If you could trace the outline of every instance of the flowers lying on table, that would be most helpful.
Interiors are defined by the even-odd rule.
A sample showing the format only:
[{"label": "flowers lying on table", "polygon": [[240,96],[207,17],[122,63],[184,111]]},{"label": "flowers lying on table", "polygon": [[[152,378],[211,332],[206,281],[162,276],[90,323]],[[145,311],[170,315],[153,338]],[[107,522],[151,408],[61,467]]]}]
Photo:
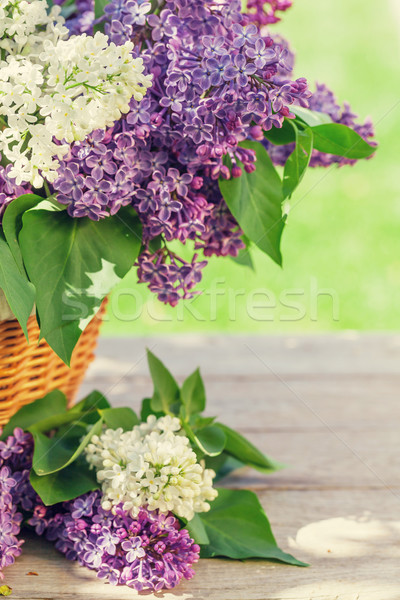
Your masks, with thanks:
[{"label": "flowers lying on table", "polygon": [[[0,154],[0,260],[4,268],[0,280],[10,306],[23,329],[35,304],[42,336],[67,364],[80,335],[107,295],[135,264],[139,282],[145,283],[161,302],[174,306],[182,299],[193,298],[209,256],[231,257],[251,266],[251,245],[255,245],[281,265],[281,237],[287,221],[288,203],[309,166],[346,165],[374,154],[372,123],[359,124],[348,105],[341,108],[330,91],[321,84],[313,94],[305,78],[294,76],[294,54],[273,26],[292,2],[288,0],[151,0],[54,0],[59,6],[47,7],[45,0],[2,0],[0,7]],[[283,178],[274,166],[284,165]]]},{"label": "flowers lying on table", "polygon": [[58,390],[20,409],[3,430],[0,442],[0,579],[4,568],[10,566],[20,554],[23,541],[20,537],[21,525],[30,527],[49,540],[68,558],[96,571],[98,577],[114,585],[124,584],[140,591],[175,587],[183,578],[189,579],[194,576],[193,566],[200,557],[224,556],[239,559],[255,557],[271,559],[295,565],[304,565],[278,548],[266,516],[255,494],[246,490],[233,490],[215,487],[214,482],[236,468],[247,465],[266,473],[276,470],[280,466],[265,456],[239,433],[209,417],[202,416],[206,401],[203,383],[198,369],[179,386],[169,371],[152,353],[148,352],[149,365],[154,385],[154,396],[143,400],[140,418],[128,407],[112,408],[101,393],[95,391],[67,411],[65,396]]}]

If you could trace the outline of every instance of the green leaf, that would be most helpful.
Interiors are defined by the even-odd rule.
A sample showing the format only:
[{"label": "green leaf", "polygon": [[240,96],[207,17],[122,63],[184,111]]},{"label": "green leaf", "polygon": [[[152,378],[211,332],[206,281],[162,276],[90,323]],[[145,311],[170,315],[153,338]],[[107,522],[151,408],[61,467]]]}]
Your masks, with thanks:
[{"label": "green leaf", "polygon": [[[79,445],[81,438],[86,434],[88,425],[87,420],[88,420],[87,416],[80,419],[61,426],[58,430],[57,434],[59,438],[63,438],[63,441],[67,442],[75,447]],[[98,418],[98,414],[96,411],[96,421]]]},{"label": "green leaf", "polygon": [[55,415],[36,422],[27,429],[33,434],[35,432],[45,433],[69,424],[77,420],[78,416],[74,413],[70,411],[61,413]]},{"label": "green leaf", "polygon": [[210,456],[205,457],[205,467],[214,470],[218,475],[218,473],[223,467],[229,456],[224,450],[222,453],[214,457],[210,457]]},{"label": "green leaf", "polygon": [[66,468],[50,475],[40,476],[36,474],[34,470],[31,470],[30,477],[31,484],[46,506],[74,499],[83,494],[96,489],[100,487],[96,479],[95,471],[90,470],[86,461],[77,461]]},{"label": "green leaf", "polygon": [[33,309],[35,297],[35,288],[21,272],[12,254],[9,246],[5,239],[3,232],[0,229],[0,286],[13,313],[19,322],[26,338],[28,338],[27,323],[29,317]]},{"label": "green leaf", "polygon": [[283,194],[285,198],[291,196],[293,192],[297,187],[301,181],[306,171],[310,161],[313,147],[313,135],[312,130],[308,127],[304,129],[299,129],[293,124],[296,135],[296,144],[294,150],[288,158],[285,165],[283,179]]},{"label": "green leaf", "polygon": [[50,438],[43,433],[32,428],[32,433],[34,441],[33,468],[38,475],[42,476],[59,470],[66,466],[74,450],[68,444],[70,440],[67,438],[61,438],[57,435]]},{"label": "green leaf", "polygon": [[206,395],[203,381],[199,369],[196,369],[184,382],[181,389],[181,394],[182,402],[185,408],[186,416],[190,418],[190,415],[204,411],[206,403]]},{"label": "green leaf", "polygon": [[39,421],[62,413],[66,414],[67,399],[63,393],[59,390],[54,390],[45,396],[33,402],[22,407],[10,420],[5,426],[0,439],[3,440],[13,433],[15,428],[19,427],[25,430]]},{"label": "green leaf", "polygon": [[280,242],[285,220],[282,214],[282,184],[278,174],[265,148],[258,142],[244,142],[239,145],[245,148],[254,149],[257,157],[256,170],[249,174],[244,172],[242,176],[228,180],[219,179],[220,190],[230,210],[247,237],[276,262],[281,265]]},{"label": "green leaf", "polygon": [[95,0],[95,18],[97,19],[103,16],[104,14],[104,7],[108,5],[110,0]]},{"label": "green leaf", "polygon": [[164,416],[164,412],[160,411],[154,411],[151,407],[151,403],[152,399],[150,398],[146,398],[142,400],[142,403],[140,417],[142,422],[146,422],[149,415],[155,415],[157,419],[158,418]]},{"label": "green leaf", "polygon": [[[108,402],[99,391],[94,391],[66,412],[57,414],[38,421],[29,427],[29,432],[40,432],[45,433],[61,427],[67,426],[73,423],[80,422],[85,429],[87,425],[95,423],[99,417],[99,409],[111,408]],[[84,432],[80,432],[82,437]]]},{"label": "green leaf", "polygon": [[131,268],[137,257],[141,244],[141,227],[135,212],[129,207],[122,209],[114,216],[95,222],[88,218],[71,218],[66,211],[59,210],[51,202],[45,201],[23,214],[23,225],[19,238],[23,259],[30,279],[37,289],[36,302],[41,328],[41,334],[64,362],[69,364],[72,352],[84,329],[99,309],[103,299]]},{"label": "green leaf", "polygon": [[194,542],[200,545],[208,545],[210,541],[209,540],[205,527],[198,513],[196,513],[191,521],[185,524],[185,529],[187,529],[191,537],[193,538]]},{"label": "green leaf", "polygon": [[151,401],[151,406],[152,410],[158,412],[162,411],[166,414],[171,414],[171,409],[172,405],[179,401],[180,393],[178,385],[171,373],[157,357],[149,350],[147,350],[147,358],[152,379],[154,386],[154,392]]},{"label": "green leaf", "polygon": [[71,407],[70,412],[79,413],[86,413],[94,410],[111,408],[111,405],[101,392],[94,390],[90,394]]},{"label": "green leaf", "polygon": [[276,471],[284,467],[282,465],[270,459],[257,449],[254,445],[238,432],[218,422],[218,425],[224,433],[226,437],[225,452],[229,454],[243,463],[263,473],[268,473]]},{"label": "green leaf", "polygon": [[[94,4],[95,12],[95,18],[96,20],[104,16],[104,9],[107,4],[109,4],[110,0],[95,0]],[[98,31],[103,31],[104,29],[104,21],[99,22],[101,23],[96,23],[94,26],[94,34]]]},{"label": "green leaf", "polygon": [[311,127],[323,124],[332,123],[332,118],[327,114],[322,112],[314,111],[300,106],[290,105],[290,111],[295,114],[299,119],[307,125]]},{"label": "green leaf", "polygon": [[118,407],[114,408],[109,408],[98,411],[103,418],[104,422],[106,426],[112,429],[116,429],[121,428],[125,431],[132,430],[134,426],[140,423],[140,421],[135,412],[131,408],[127,407]]},{"label": "green leaf", "polygon": [[209,425],[213,424],[216,418],[217,417],[204,417],[200,415],[192,415],[189,421],[190,425],[194,427],[196,430],[204,428]]},{"label": "green leaf", "polygon": [[314,136],[314,148],[321,152],[345,157],[349,159],[360,159],[368,157],[376,151],[375,147],[371,146],[357,133],[352,129],[344,125],[335,123],[320,125],[311,128]]},{"label": "green leaf", "polygon": [[195,432],[194,435],[195,441],[197,445],[204,454],[211,456],[218,456],[224,449],[226,441],[226,436],[223,430],[217,425],[209,425]]},{"label": "green leaf", "polygon": [[232,472],[238,469],[242,468],[246,466],[243,462],[235,458],[224,451],[219,455],[215,457],[206,457],[205,461],[206,463],[206,467],[214,470],[216,474],[215,478],[213,479],[214,483],[229,475]]},{"label": "green leaf", "polygon": [[18,240],[19,233],[22,227],[22,219],[23,213],[37,205],[39,202],[43,201],[43,198],[34,194],[24,194],[13,200],[7,207],[3,216],[2,226],[4,234],[14,259],[18,266],[22,275],[26,276],[26,273]]},{"label": "green leaf", "polygon": [[264,131],[264,137],[270,142],[275,145],[286,145],[295,142],[295,132],[292,126],[292,120],[288,119],[284,119],[283,123],[281,128],[273,127],[268,131]]},{"label": "green leaf", "polygon": [[207,558],[222,556],[237,559],[260,558],[270,559],[298,566],[307,566],[279,548],[274,537],[267,517],[257,497],[253,492],[245,490],[233,490],[218,488],[218,496],[211,504],[210,512],[200,514],[210,541],[209,545],[203,546],[202,551],[202,556]]},{"label": "green leaf", "polygon": [[242,235],[242,240],[245,244],[245,248],[239,250],[238,256],[230,256],[231,260],[232,260],[239,265],[250,268],[251,270],[255,271],[255,269],[251,254],[250,252],[251,242],[245,235]]},{"label": "green leaf", "polygon": [[160,235],[153,238],[143,245],[142,250],[149,250],[151,254],[152,254],[158,251],[162,247],[163,243],[163,239],[161,235]]},{"label": "green leaf", "polygon": [[239,265],[242,266],[249,268],[254,271],[255,270],[253,261],[250,253],[248,249],[246,248],[239,250],[238,256],[229,256],[229,258]]},{"label": "green leaf", "polygon": [[76,460],[81,454],[93,435],[99,435],[102,429],[103,421],[101,417],[90,429],[77,447],[75,441],[64,435],[59,435],[49,438],[40,432],[32,431],[34,441],[33,468],[37,475],[42,476],[57,472],[64,469]]}]

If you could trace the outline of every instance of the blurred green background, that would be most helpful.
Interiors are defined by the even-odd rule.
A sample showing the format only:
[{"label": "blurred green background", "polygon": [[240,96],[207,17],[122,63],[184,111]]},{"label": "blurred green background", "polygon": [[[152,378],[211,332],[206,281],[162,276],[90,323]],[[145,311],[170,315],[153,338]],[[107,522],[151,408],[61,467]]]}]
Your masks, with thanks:
[{"label": "blurred green background", "polygon": [[399,169],[400,95],[398,64],[399,52],[400,0],[381,0],[378,5],[371,0],[294,0],[294,5],[274,28],[290,41],[297,54],[296,76],[306,76],[311,84],[316,81],[324,82],[335,91],[339,101],[348,101],[363,120],[367,115],[373,119],[380,148],[373,160],[361,162],[354,167],[310,170],[292,199],[289,217],[283,240],[284,267],[280,268],[260,252],[253,250],[254,272],[223,258],[209,260],[200,288],[206,292],[174,309],[160,304],[144,285],[137,285],[135,271],[127,276],[111,298],[109,314],[103,329],[105,335],[129,335],[216,331],[273,333],[284,332],[318,332],[347,329],[383,330],[400,328],[400,206]]}]

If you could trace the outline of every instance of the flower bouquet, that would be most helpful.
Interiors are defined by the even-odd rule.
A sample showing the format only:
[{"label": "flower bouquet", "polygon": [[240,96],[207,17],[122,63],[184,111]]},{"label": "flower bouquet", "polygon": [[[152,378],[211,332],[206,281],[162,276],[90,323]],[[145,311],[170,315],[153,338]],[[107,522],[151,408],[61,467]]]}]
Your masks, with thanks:
[{"label": "flower bouquet", "polygon": [[19,410],[3,430],[0,440],[0,579],[4,567],[10,566],[20,554],[23,541],[19,536],[22,523],[53,543],[67,558],[96,571],[98,577],[113,585],[124,584],[138,591],[171,588],[194,575],[193,566],[200,557],[263,558],[300,566],[306,566],[277,547],[268,519],[255,494],[251,491],[216,488],[214,482],[238,467],[247,465],[264,473],[272,472],[281,466],[263,454],[239,433],[203,413],[206,403],[205,389],[198,369],[180,387],[166,367],[148,350],[148,360],[154,386],[153,396],[142,401],[140,417],[129,407],[111,408],[103,394],[95,391],[67,411],[65,397],[58,389]]},{"label": "flower bouquet", "polygon": [[[179,300],[193,297],[209,255],[229,256],[247,265],[252,244],[281,264],[280,240],[287,218],[288,202],[309,166],[348,165],[375,152],[371,123],[357,124],[348,104],[341,108],[324,84],[312,92],[305,79],[292,77],[294,58],[287,42],[274,31],[277,15],[291,6],[289,0],[154,0],[57,0],[57,6],[42,0],[0,0],[0,219],[0,284],[9,305],[24,330],[34,305],[42,337],[67,365],[82,332],[98,310],[103,299],[134,265],[140,282],[145,282],[161,302],[176,305]],[[190,262],[180,257],[179,242],[190,246],[193,253]]]}]

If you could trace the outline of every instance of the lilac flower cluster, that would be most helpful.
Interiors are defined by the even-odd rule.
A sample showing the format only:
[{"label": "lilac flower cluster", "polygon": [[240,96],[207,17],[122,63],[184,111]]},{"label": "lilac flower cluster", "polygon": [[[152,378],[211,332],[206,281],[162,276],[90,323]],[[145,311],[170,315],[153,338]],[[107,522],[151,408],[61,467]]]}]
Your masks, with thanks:
[{"label": "lilac flower cluster", "polygon": [[135,519],[124,512],[121,505],[115,508],[113,512],[102,510],[100,502],[102,492],[96,491],[85,495],[59,506],[49,508],[39,503],[35,508],[34,515],[29,521],[39,535],[45,535],[48,540],[55,542],[55,547],[70,560],[77,560],[80,564],[96,571],[98,577],[113,585],[124,584],[138,591],[147,590],[158,591],[164,588],[170,589],[178,585],[182,578],[191,579],[194,574],[192,566],[199,558],[199,546],[194,543],[186,529],[180,529],[179,521],[172,515],[166,515],[148,511],[143,508]]},{"label": "lilac flower cluster", "polygon": [[28,511],[32,509],[34,500],[36,495],[29,483],[29,470],[32,460],[33,443],[30,434],[25,434],[22,430],[17,428],[12,435],[8,437],[6,441],[0,441],[0,581],[4,576],[1,570],[13,564],[15,560],[21,553],[22,539],[18,539],[23,518],[21,510]]},{"label": "lilac flower cluster", "polygon": [[6,167],[0,166],[0,226],[2,219],[3,215],[6,208],[11,201],[21,195],[30,192],[30,188],[16,185],[15,180],[10,178],[8,174],[11,168],[11,164]]},{"label": "lilac flower cluster", "polygon": [[[95,220],[116,214],[123,205],[132,204],[143,223],[145,249],[139,260],[139,280],[147,283],[161,301],[175,305],[179,299],[192,297],[206,262],[196,253],[191,262],[184,261],[168,248],[168,243],[174,240],[193,243],[194,251],[203,250],[204,255],[234,256],[244,247],[239,226],[229,211],[219,191],[218,177],[241,176],[240,161],[247,172],[254,171],[255,153],[238,147],[239,142],[247,138],[261,139],[263,130],[281,126],[284,117],[291,116],[290,106],[293,102],[308,107],[309,90],[303,78],[293,81],[290,76],[292,59],[285,42],[261,33],[252,21],[257,15],[241,14],[241,0],[167,0],[151,13],[151,3],[141,0],[114,0],[106,6],[105,31],[114,43],[121,44],[129,39],[135,43],[135,52],[143,58],[147,73],[153,73],[153,86],[140,104],[132,100],[130,113],[106,132],[96,132],[85,141],[74,145],[62,164],[59,177],[54,186],[59,201],[67,205],[69,214],[74,217],[88,216]],[[273,21],[272,13],[287,8],[289,2],[271,0],[269,22]],[[223,164],[226,155],[232,160],[232,170]],[[156,239],[160,248],[153,250],[151,242]],[[251,10],[262,4],[253,2]]]},{"label": "lilac flower cluster", "polygon": [[[372,139],[374,135],[374,130],[372,122],[368,119],[362,124],[356,122],[357,115],[353,113],[349,104],[344,103],[343,108],[338,104],[334,94],[325,84],[317,84],[316,90],[309,99],[310,109],[314,111],[324,113],[329,115],[333,122],[345,125],[353,129],[365,140],[371,145],[377,145]],[[312,156],[310,162],[310,167],[328,167],[333,164],[340,166],[355,164],[356,160],[347,158],[343,156],[339,156],[328,154],[313,150]],[[265,146],[274,163],[283,166],[294,149],[294,144],[290,144],[283,146],[275,146],[267,141],[263,141]]]}]

